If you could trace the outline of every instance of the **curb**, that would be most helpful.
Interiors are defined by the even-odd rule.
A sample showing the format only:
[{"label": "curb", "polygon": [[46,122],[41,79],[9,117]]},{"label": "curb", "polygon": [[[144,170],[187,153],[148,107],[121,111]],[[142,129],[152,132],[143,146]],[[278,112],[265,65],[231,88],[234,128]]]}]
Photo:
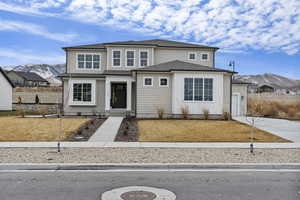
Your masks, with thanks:
[{"label": "curb", "polygon": [[287,163],[283,164],[281,163],[249,164],[245,163],[239,164],[234,163],[224,164],[58,164],[53,163],[49,164],[0,164],[0,171],[14,171],[18,170],[39,171],[48,170],[56,171],[65,170],[69,171],[80,170],[112,170],[218,170],[222,169],[227,170],[225,169],[232,170],[236,169],[253,170],[300,170],[300,163]]}]

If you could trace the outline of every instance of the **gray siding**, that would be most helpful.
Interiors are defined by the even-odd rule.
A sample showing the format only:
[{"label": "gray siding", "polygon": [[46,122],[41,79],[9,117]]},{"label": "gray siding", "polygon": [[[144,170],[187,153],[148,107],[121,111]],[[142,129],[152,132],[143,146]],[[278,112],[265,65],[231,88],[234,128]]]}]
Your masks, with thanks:
[{"label": "gray siding", "polygon": [[[152,59],[153,61],[153,48],[145,47],[131,47],[117,46],[115,47],[107,47],[107,69],[110,70],[130,70],[135,68],[140,67],[139,58],[139,52],[143,50],[147,50],[149,53],[149,61],[148,65],[152,65],[153,64]],[[133,67],[127,67],[126,64],[126,50],[135,50],[135,66]],[[112,64],[112,51],[115,50],[121,50],[121,66],[119,67],[113,67]]]},{"label": "gray siding", "polygon": [[[163,108],[166,115],[171,114],[172,110],[172,106],[171,93],[172,90],[171,75],[167,74],[142,73],[141,73],[137,75],[137,86],[136,84],[137,90],[137,117],[157,117],[157,109],[162,108]],[[169,79],[169,87],[160,87],[159,84],[159,77],[168,77]],[[143,84],[143,78],[146,77],[153,77],[153,86],[151,87],[144,87]]]},{"label": "gray siding", "polygon": [[[69,50],[65,53],[67,54],[67,72],[70,73],[103,73],[104,70],[106,70],[106,66],[107,64],[106,60],[107,58],[106,51],[104,50]],[[77,69],[76,63],[77,65],[77,56],[75,56],[79,53],[96,53],[101,55],[101,70],[77,70],[76,67]]]},{"label": "gray siding", "polygon": [[232,92],[235,93],[239,93],[241,97],[240,102],[240,114],[242,115],[246,115],[247,113],[247,100],[248,96],[247,89],[247,85],[245,84],[232,84]]},{"label": "gray siding", "polygon": [[231,76],[229,75],[224,75],[223,82],[223,97],[224,95],[223,104],[223,112],[227,112],[230,113],[230,108],[231,98],[230,89],[230,85],[231,81],[230,83]]},{"label": "gray siding", "polygon": [[[213,67],[213,58],[214,54],[212,50],[208,50],[190,49],[170,49],[156,48],[155,51],[154,63],[157,64],[175,60],[180,60],[186,62],[191,62],[197,64],[201,64],[201,65]],[[188,59],[188,53],[191,52],[195,52],[197,56],[195,61],[191,60]],[[209,60],[207,61],[202,61],[200,57],[201,53],[208,53],[209,55]]]},{"label": "gray siding", "polygon": [[72,94],[70,94],[70,97],[68,97],[68,92],[69,84],[68,86],[69,81],[68,80],[64,80],[64,111],[66,115],[76,115],[78,111],[79,112],[82,112],[83,116],[85,114],[92,114],[95,112],[100,113],[104,113],[105,111],[105,80],[97,80],[96,83],[96,106],[69,106],[69,99],[70,98],[72,98]]}]

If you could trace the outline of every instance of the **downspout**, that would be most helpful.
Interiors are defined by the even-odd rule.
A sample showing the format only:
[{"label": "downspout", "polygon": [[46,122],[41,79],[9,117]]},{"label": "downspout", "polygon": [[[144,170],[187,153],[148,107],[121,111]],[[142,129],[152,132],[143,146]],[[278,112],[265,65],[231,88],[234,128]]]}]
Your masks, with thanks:
[{"label": "downspout", "polygon": [[135,71],[135,87],[136,85],[135,90],[135,118],[137,115],[137,71]]}]

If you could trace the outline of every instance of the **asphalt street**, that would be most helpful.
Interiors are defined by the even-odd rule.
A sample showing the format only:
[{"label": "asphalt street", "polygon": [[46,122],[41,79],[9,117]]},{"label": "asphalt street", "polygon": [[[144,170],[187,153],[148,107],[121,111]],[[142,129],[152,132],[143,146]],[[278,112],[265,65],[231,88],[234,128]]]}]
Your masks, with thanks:
[{"label": "asphalt street", "polygon": [[239,171],[221,171],[209,171],[151,172],[126,171],[120,172],[106,171],[108,172],[92,171],[79,171],[75,172],[69,171],[60,171],[50,172],[46,171],[38,172],[0,172],[0,200],[99,200],[103,192],[116,188],[128,186],[146,186],[166,189],[175,193],[178,200],[278,200],[300,200],[300,172],[265,171],[263,172],[249,171],[245,172]]}]

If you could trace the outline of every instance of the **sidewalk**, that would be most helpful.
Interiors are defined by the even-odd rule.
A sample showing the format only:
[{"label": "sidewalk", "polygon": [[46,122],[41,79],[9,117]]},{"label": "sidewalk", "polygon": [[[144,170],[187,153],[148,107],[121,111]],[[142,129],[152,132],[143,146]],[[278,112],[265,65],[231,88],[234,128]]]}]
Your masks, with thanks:
[{"label": "sidewalk", "polygon": [[120,126],[123,120],[123,117],[114,117],[110,116],[99,128],[89,140],[89,142],[113,142],[118,132]]}]

